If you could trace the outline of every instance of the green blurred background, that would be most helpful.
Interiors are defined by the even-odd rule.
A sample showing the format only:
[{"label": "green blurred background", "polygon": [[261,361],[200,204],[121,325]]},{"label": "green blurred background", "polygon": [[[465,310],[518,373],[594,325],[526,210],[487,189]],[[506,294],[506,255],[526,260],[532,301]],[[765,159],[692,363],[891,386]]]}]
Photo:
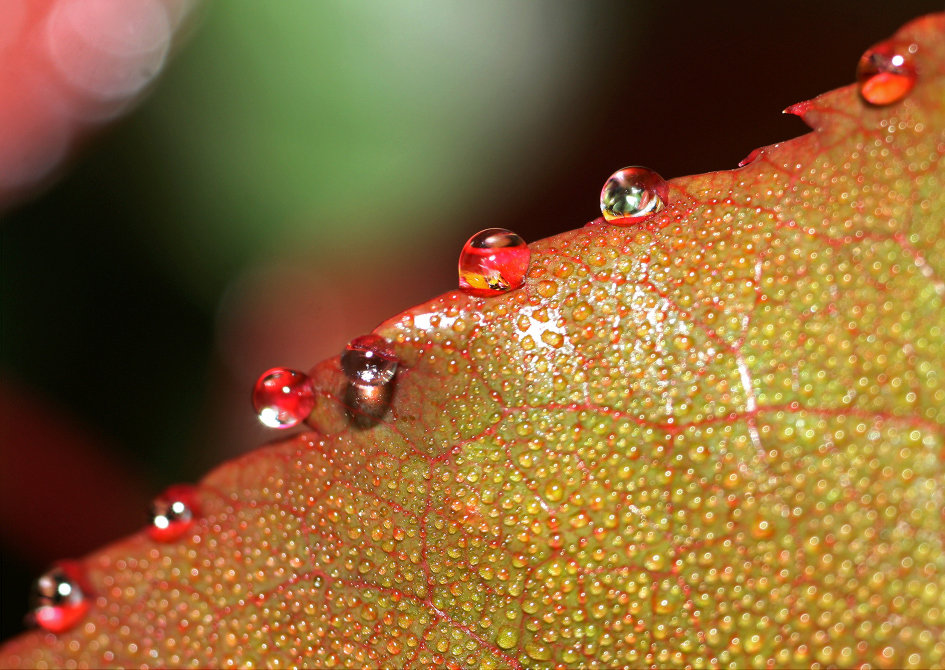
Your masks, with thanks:
[{"label": "green blurred background", "polygon": [[[455,287],[456,254],[467,236],[484,227],[507,227],[532,240],[579,226],[598,215],[597,192],[610,172],[630,163],[648,165],[667,177],[734,167],[751,149],[805,132],[800,120],[778,114],[787,105],[851,82],[858,54],[911,18],[942,7],[936,2],[731,3],[431,1],[381,3],[229,0],[201,8],[182,47],[147,100],[130,116],[94,136],[58,183],[4,215],[0,235],[0,399],[6,404],[0,434],[8,489],[29,472],[28,491],[61,511],[58,519],[40,513],[26,497],[14,516],[27,519],[50,539],[40,544],[16,529],[0,528],[2,610],[0,637],[19,631],[29,582],[50,559],[87,552],[106,539],[134,530],[148,498],[170,483],[197,479],[212,465],[279,436],[257,425],[248,402],[249,390],[259,371],[278,364],[305,370],[400,309]],[[74,470],[37,456],[44,444],[72,441],[106,459],[134,493],[125,496],[105,478],[97,489],[107,504],[93,509],[69,492]]]}]

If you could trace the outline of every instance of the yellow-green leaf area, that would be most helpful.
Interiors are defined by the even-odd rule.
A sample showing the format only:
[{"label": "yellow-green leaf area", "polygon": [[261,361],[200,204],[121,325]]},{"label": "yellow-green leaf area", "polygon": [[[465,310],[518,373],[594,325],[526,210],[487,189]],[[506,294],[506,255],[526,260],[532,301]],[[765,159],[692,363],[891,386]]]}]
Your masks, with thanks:
[{"label": "yellow-green leaf area", "polygon": [[202,516],[191,537],[165,546],[136,535],[84,560],[96,598],[84,624],[60,636],[35,632],[6,645],[0,665],[137,665],[497,668],[687,666],[697,667],[940,666],[945,664],[945,136],[945,15],[934,15],[905,26],[895,38],[915,45],[919,80],[904,101],[887,107],[870,107],[851,85],[797,107],[814,132],[764,149],[746,168],[672,180],[667,208],[643,225],[620,227],[601,222],[532,244],[533,262],[524,288],[487,300],[452,292],[381,325],[402,360],[390,411],[376,426],[352,426],[344,410],[344,380],[334,359],[312,370],[319,396],[311,433],[259,450],[210,474],[200,488]]}]

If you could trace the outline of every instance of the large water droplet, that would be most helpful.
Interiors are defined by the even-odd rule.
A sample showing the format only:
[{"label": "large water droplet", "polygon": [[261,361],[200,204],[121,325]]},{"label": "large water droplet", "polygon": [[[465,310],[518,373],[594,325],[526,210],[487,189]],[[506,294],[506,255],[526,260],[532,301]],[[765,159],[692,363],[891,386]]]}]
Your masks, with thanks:
[{"label": "large water droplet", "polygon": [[530,259],[530,251],[524,240],[514,232],[500,228],[489,228],[474,235],[465,243],[459,258],[459,286],[475,296],[492,296],[516,289],[523,285]]},{"label": "large water droplet", "polygon": [[150,511],[151,522],[149,528],[149,533],[153,540],[163,542],[172,542],[183,536],[193,525],[197,509],[195,487],[188,485],[176,485],[170,487],[152,501]]},{"label": "large water droplet", "polygon": [[345,394],[345,404],[349,418],[355,426],[362,428],[369,428],[380,422],[390,406],[392,396],[393,384],[387,384],[375,385],[353,382],[348,384]]},{"label": "large water droplet", "polygon": [[386,384],[392,380],[398,367],[398,360],[387,340],[375,334],[370,334],[356,338],[349,343],[341,357],[341,366],[344,373],[351,382],[373,386]]},{"label": "large water droplet", "polygon": [[253,390],[252,400],[261,422],[267,426],[274,428],[290,428],[305,420],[313,410],[315,402],[314,391],[310,378],[303,373],[285,368],[273,368],[261,375]]},{"label": "large water droplet", "polygon": [[626,225],[649,218],[664,208],[669,197],[669,188],[664,179],[650,169],[645,167],[631,166],[615,171],[605,183],[600,193],[600,211],[609,222],[619,225]]},{"label": "large water droplet", "polygon": [[71,629],[84,617],[90,606],[88,590],[84,583],[84,577],[80,564],[74,561],[62,561],[38,578],[34,584],[31,595],[31,615],[37,624],[46,630],[55,633],[60,633]]},{"label": "large water droplet", "polygon": [[644,167],[630,166],[617,171],[605,182],[600,195],[600,203],[602,214],[607,221],[618,225],[631,224],[647,218],[662,210],[668,200],[668,186],[664,179],[654,171]]},{"label": "large water droplet", "polygon": [[866,51],[860,59],[857,66],[857,77],[860,93],[864,100],[878,106],[893,104],[903,99],[911,90],[915,84],[917,76],[913,58],[917,45],[891,41],[887,41],[874,46]]}]

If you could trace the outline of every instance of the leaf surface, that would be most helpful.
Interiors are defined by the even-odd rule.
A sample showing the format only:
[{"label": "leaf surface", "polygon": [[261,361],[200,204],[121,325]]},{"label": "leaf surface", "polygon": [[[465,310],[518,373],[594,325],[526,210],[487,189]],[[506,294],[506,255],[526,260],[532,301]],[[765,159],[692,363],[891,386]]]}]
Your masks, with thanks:
[{"label": "leaf surface", "polygon": [[359,429],[345,415],[343,378],[335,358],[312,370],[320,400],[311,420],[318,430],[255,452],[215,470],[200,484],[201,521],[184,541],[157,545],[142,532],[83,559],[96,599],[82,626],[59,636],[36,631],[6,644],[0,665],[232,665],[524,667],[562,665],[843,665],[927,666],[945,663],[945,181],[945,14],[907,24],[896,38],[917,45],[918,82],[905,101],[884,108],[866,105],[851,85],[792,108],[815,129],[811,134],[763,149],[746,168],[672,180],[668,207],[645,225],[618,227],[601,222],[533,244],[530,274],[524,288],[489,300],[452,292],[381,325],[402,360],[390,412],[375,426]]}]

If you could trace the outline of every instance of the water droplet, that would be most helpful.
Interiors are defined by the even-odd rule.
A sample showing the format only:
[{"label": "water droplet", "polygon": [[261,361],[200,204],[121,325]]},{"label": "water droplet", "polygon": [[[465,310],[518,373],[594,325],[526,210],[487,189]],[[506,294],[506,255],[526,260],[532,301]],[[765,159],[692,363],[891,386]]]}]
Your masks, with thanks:
[{"label": "water droplet", "polygon": [[665,571],[667,563],[665,555],[660,553],[653,553],[646,558],[645,563],[646,568],[651,571],[656,572]]},{"label": "water droplet", "polygon": [[461,288],[474,295],[481,296],[491,296],[519,288],[523,285],[530,258],[530,251],[524,240],[517,234],[508,230],[499,228],[490,228],[473,235],[465,244],[459,257],[459,283]]},{"label": "water droplet", "polygon": [[503,626],[499,631],[496,640],[497,645],[502,649],[507,650],[513,648],[518,642],[519,637],[517,632],[513,627]]},{"label": "water droplet", "polygon": [[176,485],[170,487],[152,501],[150,509],[151,523],[148,530],[152,539],[161,542],[171,542],[180,538],[192,527],[197,509],[195,487],[188,485]]},{"label": "water droplet", "polygon": [[291,428],[306,419],[313,409],[315,402],[314,391],[310,378],[303,373],[285,368],[273,368],[261,375],[253,390],[253,403],[261,422],[271,428]]},{"label": "water droplet", "polygon": [[374,386],[386,384],[392,380],[398,367],[398,360],[387,340],[377,335],[370,334],[353,339],[347,346],[341,357],[341,366],[344,373],[352,383]]},{"label": "water droplet", "polygon": [[31,614],[36,623],[46,630],[55,633],[62,633],[73,627],[84,617],[90,606],[87,587],[83,585],[84,580],[82,569],[79,563],[74,561],[62,561],[38,578],[34,584],[31,595]]},{"label": "water droplet", "polygon": [[881,106],[895,103],[903,99],[912,89],[916,81],[917,75],[912,55],[915,51],[915,46],[891,41],[887,41],[874,46],[866,51],[860,59],[857,66],[857,77],[861,97],[871,104]]},{"label": "water droplet", "polygon": [[375,385],[353,382],[348,384],[345,393],[345,404],[349,418],[357,427],[368,428],[377,424],[386,413],[390,405],[392,397],[393,384],[387,384]]},{"label": "water droplet", "polygon": [[551,648],[547,645],[537,641],[533,641],[526,644],[525,647],[526,652],[529,657],[535,660],[546,661],[550,660],[552,656]]},{"label": "water droplet", "polygon": [[630,166],[617,171],[606,181],[600,195],[600,203],[603,216],[609,222],[621,225],[634,223],[649,217],[662,210],[668,200],[668,185],[660,175],[646,167]]}]

